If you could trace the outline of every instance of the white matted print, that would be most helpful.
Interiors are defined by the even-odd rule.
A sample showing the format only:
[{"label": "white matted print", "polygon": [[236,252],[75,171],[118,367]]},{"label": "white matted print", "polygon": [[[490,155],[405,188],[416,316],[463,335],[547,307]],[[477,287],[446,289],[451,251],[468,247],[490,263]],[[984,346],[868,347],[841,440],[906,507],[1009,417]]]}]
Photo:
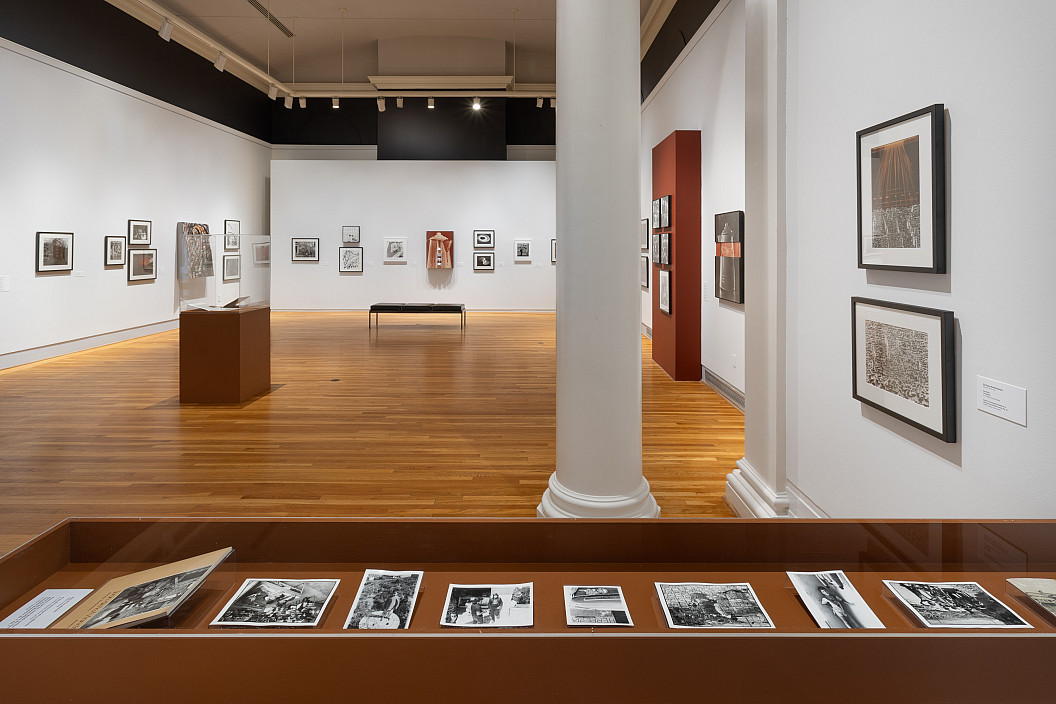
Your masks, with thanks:
[{"label": "white matted print", "polygon": [[658,269],[658,282],[659,286],[658,299],[658,306],[660,311],[667,314],[671,314],[671,293],[670,280],[671,274],[670,270],[662,269]]},{"label": "white matted print", "polygon": [[136,281],[154,280],[157,276],[157,249],[136,249],[134,250],[129,250],[128,259],[127,278],[129,282]]},{"label": "white matted print", "polygon": [[123,266],[126,262],[127,240],[125,236],[106,236],[104,239],[104,266]]},{"label": "white matted print", "polygon": [[515,240],[514,247],[515,245],[514,260],[516,262],[526,262],[531,261],[531,240],[523,239],[525,240]]},{"label": "white matted print", "polygon": [[479,249],[485,249],[494,248],[495,230],[473,230],[473,247]]},{"label": "white matted print", "polygon": [[883,580],[884,584],[897,599],[925,626],[931,628],[1032,628],[1032,626],[975,582],[930,582]]},{"label": "white matted print", "polygon": [[263,243],[256,243],[253,245],[254,259],[254,264],[270,264],[270,242],[265,242]]},{"label": "white matted print", "polygon": [[424,573],[420,571],[408,571],[394,572],[372,569],[367,569],[361,582],[351,609],[344,625],[345,629],[373,630],[378,629],[408,629]]},{"label": "white matted print", "polygon": [[493,252],[473,252],[473,270],[494,270],[495,266]]},{"label": "white matted print", "polygon": [[152,225],[151,221],[141,220],[128,220],[128,242],[129,246],[149,246],[151,243],[151,235]]},{"label": "white matted print", "polygon": [[385,238],[383,241],[383,261],[386,263],[403,263],[407,261],[407,238]]},{"label": "white matted print", "polygon": [[37,247],[36,272],[63,271],[69,271],[73,269],[73,233],[37,232]]},{"label": "white matted print", "polygon": [[534,607],[533,582],[517,584],[471,585],[450,584],[445,602],[445,608],[441,618],[441,625],[448,626],[474,628],[527,627],[534,625]]},{"label": "white matted print", "polygon": [[644,251],[649,249],[650,223],[648,219],[642,219],[640,222],[640,248]]},{"label": "white matted print", "polygon": [[551,238],[551,263],[556,263],[557,259],[557,242],[556,238]]},{"label": "white matted print", "polygon": [[291,261],[319,261],[319,238],[292,238],[291,242],[292,248],[291,257]]},{"label": "white matted print", "polygon": [[670,583],[656,582],[655,586],[669,627],[678,629],[687,628],[775,628],[772,622],[749,583]]},{"label": "white matted print", "polygon": [[342,244],[360,244],[360,226],[346,225],[348,226],[342,226],[341,230]]},{"label": "white matted print", "polygon": [[240,279],[240,255],[235,254],[233,255],[223,255],[223,281],[232,281]]},{"label": "white matted print", "polygon": [[285,579],[251,578],[246,580],[210,625],[250,627],[312,627],[317,626],[340,581],[336,579]]},{"label": "white matted print", "polygon": [[885,627],[854,587],[842,570],[815,572],[787,572],[794,587],[813,618],[821,628],[860,629],[883,628]]},{"label": "white matted print", "polygon": [[621,588],[617,586],[585,586],[565,585],[563,589],[567,626],[599,626],[634,627]]},{"label": "white matted print", "polygon": [[239,248],[240,221],[236,220],[225,220],[224,251],[237,251]]},{"label": "white matted print", "polygon": [[649,254],[642,254],[640,257],[640,284],[643,289],[648,289],[650,277],[649,277],[651,266]]},{"label": "white matted print", "polygon": [[339,272],[363,272],[363,247],[339,247]]}]

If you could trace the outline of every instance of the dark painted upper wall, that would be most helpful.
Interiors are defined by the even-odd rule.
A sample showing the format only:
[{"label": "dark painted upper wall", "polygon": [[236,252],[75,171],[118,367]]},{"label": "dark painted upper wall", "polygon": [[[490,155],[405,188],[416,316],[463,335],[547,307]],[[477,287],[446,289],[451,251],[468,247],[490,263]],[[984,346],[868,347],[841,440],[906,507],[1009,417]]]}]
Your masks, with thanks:
[{"label": "dark painted upper wall", "polygon": [[641,63],[641,101],[648,96],[717,4],[719,0],[678,0]]}]

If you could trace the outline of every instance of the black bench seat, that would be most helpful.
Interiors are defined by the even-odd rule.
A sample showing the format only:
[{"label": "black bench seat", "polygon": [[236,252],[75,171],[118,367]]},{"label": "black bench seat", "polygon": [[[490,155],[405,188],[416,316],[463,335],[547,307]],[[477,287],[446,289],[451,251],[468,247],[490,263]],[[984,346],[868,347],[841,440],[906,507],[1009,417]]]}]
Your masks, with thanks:
[{"label": "black bench seat", "polygon": [[372,327],[371,317],[373,316],[373,324],[378,323],[378,313],[439,313],[460,314],[461,328],[464,328],[466,317],[466,305],[461,303],[377,303],[371,305],[368,312],[368,329]]}]

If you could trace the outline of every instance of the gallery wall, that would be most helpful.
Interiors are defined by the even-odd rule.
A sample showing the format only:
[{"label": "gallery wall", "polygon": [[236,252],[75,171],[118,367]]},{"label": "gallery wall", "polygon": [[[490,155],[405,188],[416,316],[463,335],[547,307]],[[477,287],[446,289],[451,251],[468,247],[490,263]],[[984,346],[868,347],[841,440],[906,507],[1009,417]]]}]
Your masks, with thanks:
[{"label": "gallery wall", "polygon": [[[1044,116],[1056,113],[1056,48],[1049,29],[1056,25],[1056,4],[1018,1],[998,13],[967,12],[954,0],[892,0],[864,18],[859,4],[836,0],[789,2],[787,139],[789,268],[788,375],[788,478],[795,489],[829,515],[839,517],[1052,518],[1056,479],[1052,464],[1056,418],[1056,380],[1051,351],[1056,343],[1056,320],[1051,301],[1056,219],[1056,134]],[[949,273],[943,275],[859,270],[857,266],[855,132],[937,102],[947,109]],[[850,300],[853,295],[953,311],[956,317],[958,442],[949,445],[851,398]],[[1027,427],[977,410],[977,375],[1027,388]]]},{"label": "gallery wall", "polygon": [[[714,298],[714,214],[744,209],[744,125],[745,25],[743,0],[722,0],[704,23],[654,92],[643,104],[641,149],[642,157],[642,217],[647,219],[652,198],[650,161],[652,148],[675,130],[701,130],[701,286],[702,290],[701,323],[701,362],[704,367],[740,392],[744,392],[744,307]],[[651,291],[642,290],[642,313],[644,325],[652,327]]]},{"label": "gallery wall", "polygon": [[[272,162],[271,181],[273,308],[284,310],[364,310],[377,302],[416,302],[465,303],[470,310],[553,310],[555,305],[556,267],[551,263],[550,242],[555,236],[555,166],[553,162],[449,161],[315,161],[284,160]],[[454,269],[433,271],[425,267],[426,230],[454,230]],[[337,259],[343,225],[359,225],[364,253],[363,273],[339,273]],[[495,230],[495,270],[473,271],[473,229]],[[320,262],[290,261],[291,241],[295,237],[320,238]],[[383,263],[382,242],[385,237],[406,237],[409,252],[407,264]],[[514,261],[514,240],[529,239],[532,243],[531,262]]]},{"label": "gallery wall", "polygon": [[[175,225],[179,220],[208,223],[214,231],[222,231],[224,219],[240,219],[242,233],[259,232],[264,226],[270,149],[264,143],[12,43],[0,39],[0,95],[6,96],[0,132],[0,154],[4,154],[0,183],[0,369],[174,326],[178,305],[175,282]],[[103,267],[104,236],[126,235],[128,219],[152,220],[152,247],[158,250],[159,273],[157,281],[128,283],[124,267]],[[34,273],[36,231],[74,232],[73,272]]]}]

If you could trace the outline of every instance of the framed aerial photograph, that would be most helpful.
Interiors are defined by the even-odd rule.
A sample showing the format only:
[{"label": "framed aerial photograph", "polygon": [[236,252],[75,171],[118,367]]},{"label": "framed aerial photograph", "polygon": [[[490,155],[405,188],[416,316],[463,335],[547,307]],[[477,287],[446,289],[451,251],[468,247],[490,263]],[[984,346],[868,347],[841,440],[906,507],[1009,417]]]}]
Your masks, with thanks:
[{"label": "framed aerial photograph", "polygon": [[881,580],[902,606],[927,628],[1034,628],[976,582],[932,582],[889,580]]},{"label": "framed aerial photograph", "polygon": [[105,236],[104,241],[104,266],[124,266],[126,263],[127,241],[126,236]]},{"label": "framed aerial photograph", "polygon": [[658,276],[659,288],[658,297],[659,301],[658,303],[660,311],[669,315],[671,312],[671,295],[670,282],[671,274],[670,270],[662,269],[658,269]]},{"label": "framed aerial photograph", "polygon": [[388,263],[403,263],[407,261],[407,238],[385,238],[383,241],[383,251],[384,253],[383,262]]},{"label": "framed aerial photograph", "polygon": [[649,255],[643,253],[640,257],[640,269],[641,287],[645,289],[649,289],[649,276],[651,265]]},{"label": "framed aerial photograph", "polygon": [[946,202],[944,105],[936,104],[857,132],[858,244],[858,268],[869,269],[946,273]]},{"label": "framed aerial photograph", "polygon": [[355,226],[349,225],[347,226],[342,226],[341,231],[341,240],[343,244],[360,244],[360,226]]},{"label": "framed aerial photograph", "polygon": [[660,203],[660,228],[667,228],[671,227],[671,195],[661,196]]},{"label": "framed aerial photograph", "polygon": [[527,627],[534,625],[533,582],[517,584],[482,584],[472,585],[450,584],[441,621],[442,626],[478,628]]},{"label": "framed aerial photograph", "polygon": [[151,243],[151,221],[141,220],[128,220],[128,242],[129,246],[149,246]]},{"label": "framed aerial photograph", "polygon": [[664,266],[670,266],[671,262],[671,247],[670,245],[671,233],[662,233],[659,235],[660,241],[660,259],[659,263]]},{"label": "framed aerial photograph", "polygon": [[495,236],[495,230],[473,230],[473,247],[479,249],[485,249],[494,248]]},{"label": "framed aerial photograph", "polygon": [[651,260],[654,265],[660,265],[660,234],[653,234],[651,242]]},{"label": "framed aerial photograph", "polygon": [[474,252],[473,257],[473,270],[494,270],[495,266],[493,252]]},{"label": "framed aerial photograph", "polygon": [[649,241],[650,229],[648,219],[642,219],[640,222],[640,249],[644,251],[648,250],[650,245]]},{"label": "framed aerial photograph", "polygon": [[265,242],[263,243],[256,243],[253,245],[254,263],[257,264],[270,264],[270,242]]},{"label": "framed aerial photograph", "polygon": [[651,203],[651,224],[653,229],[660,229],[660,199],[654,199]]},{"label": "framed aerial photograph", "polygon": [[424,573],[420,571],[406,571],[396,572],[373,569],[366,569],[351,609],[344,625],[344,629],[369,630],[408,629],[422,580]]},{"label": "framed aerial photograph", "polygon": [[216,626],[257,627],[314,627],[318,625],[339,584],[340,579],[285,579],[251,578],[245,580],[237,592],[210,624]]},{"label": "framed aerial photograph", "polygon": [[37,232],[36,237],[36,268],[36,272],[69,271],[73,270],[73,233]]},{"label": "framed aerial photograph", "polygon": [[439,231],[431,230],[426,233],[426,266],[430,269],[450,269],[454,267],[453,252],[454,231]]},{"label": "framed aerial photograph", "polygon": [[744,276],[743,237],[744,211],[734,211],[715,215],[715,298],[735,303],[743,303],[743,282]]},{"label": "framed aerial photograph", "polygon": [[515,240],[515,247],[514,262],[526,262],[531,261],[531,240]]},{"label": "framed aerial photograph", "polygon": [[128,274],[127,279],[129,282],[136,281],[155,280],[157,277],[157,249],[130,249],[128,253]]},{"label": "framed aerial photograph", "polygon": [[551,238],[551,262],[556,264],[557,258],[557,242],[556,238]]},{"label": "framed aerial photograph", "polygon": [[363,272],[363,247],[339,247],[339,272]]},{"label": "framed aerial photograph", "polygon": [[775,627],[749,583],[668,583],[656,582],[655,586],[668,626],[675,629],[756,628],[771,628]]},{"label": "framed aerial photograph", "polygon": [[319,261],[319,238],[292,238],[291,243],[292,246],[291,261]]},{"label": "framed aerial photograph", "polygon": [[235,281],[240,279],[240,254],[223,255],[223,281]]},{"label": "framed aerial photograph", "polygon": [[953,312],[855,297],[851,299],[852,313],[852,341],[853,397],[948,443],[956,442],[954,319]]},{"label": "framed aerial photograph", "polygon": [[235,251],[239,250],[240,221],[236,220],[225,220],[224,251]]}]

